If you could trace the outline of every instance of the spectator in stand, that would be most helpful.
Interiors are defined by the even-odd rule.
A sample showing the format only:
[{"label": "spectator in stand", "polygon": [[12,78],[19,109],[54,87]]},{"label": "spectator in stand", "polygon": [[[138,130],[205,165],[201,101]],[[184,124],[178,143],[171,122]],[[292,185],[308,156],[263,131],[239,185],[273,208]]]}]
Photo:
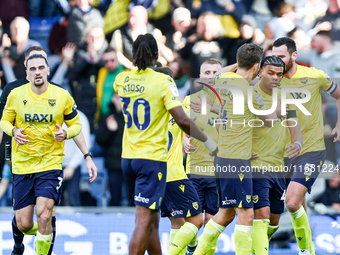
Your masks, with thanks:
[{"label": "spectator in stand", "polygon": [[294,29],[287,33],[287,37],[288,37],[294,40],[296,44],[297,51],[300,52],[301,50],[305,50],[309,49],[310,42],[310,38],[307,36],[305,31],[297,27],[294,28]]},{"label": "spectator in stand", "polygon": [[112,97],[114,93],[112,85],[116,77],[120,72],[124,70],[124,66],[119,63],[116,51],[110,46],[103,52],[103,59],[105,66],[100,69],[98,75],[98,79],[96,92],[97,98],[97,104],[96,123],[102,115],[108,115],[111,111],[108,105],[111,103]]},{"label": "spectator in stand", "polygon": [[168,67],[172,70],[174,79],[178,90],[181,102],[182,102],[185,97],[186,96],[190,93],[191,83],[191,81],[190,81],[192,69],[189,63],[185,61],[180,58],[177,58],[176,60],[168,64]]},{"label": "spectator in stand", "polygon": [[29,39],[29,34],[30,26],[28,21],[23,17],[17,17],[11,22],[10,26],[11,38],[5,33],[2,38],[2,49],[4,49],[4,54],[1,60],[3,69],[5,75],[6,81],[4,84],[12,82],[18,78],[15,77],[25,77],[26,75],[25,66],[21,63],[23,63],[25,58],[24,54],[27,49],[32,46],[41,46],[39,42]]},{"label": "spectator in stand", "polygon": [[73,7],[70,14],[68,18],[67,35],[67,41],[75,43],[78,47],[82,46],[85,41],[86,32],[89,27],[96,26],[104,29],[104,20],[100,12],[96,9],[91,7],[90,3],[93,0],[76,0],[77,7]]},{"label": "spectator in stand", "polygon": [[91,134],[94,133],[94,124],[96,109],[96,89],[98,78],[99,69],[104,66],[102,56],[105,50],[108,46],[108,43],[106,42],[103,28],[94,26],[87,29],[86,36],[86,43],[76,51],[74,58],[74,66],[69,70],[68,76],[72,91],[72,94],[77,104],[79,110],[83,112],[87,116],[90,126]]},{"label": "spectator in stand", "polygon": [[218,17],[213,13],[210,12],[202,14],[198,19],[197,24],[197,33],[190,36],[187,43],[184,48],[183,48],[177,52],[182,58],[190,63],[192,67],[192,78],[199,78],[200,66],[205,60],[212,58],[219,60],[222,64],[222,66],[226,66],[226,58],[225,54],[228,49],[225,46],[226,38],[222,36],[224,35],[224,30],[220,21]]},{"label": "spectator in stand", "polygon": [[325,15],[321,18],[317,20],[317,24],[316,26],[318,30],[326,30],[331,31],[333,43],[338,46],[340,46],[340,0],[329,0],[329,3],[328,10]]},{"label": "spectator in stand", "polygon": [[60,14],[60,10],[59,10],[57,5],[57,1],[53,0],[29,0],[29,5],[30,17],[52,17],[56,16]]},{"label": "spectator in stand", "polygon": [[[65,154],[62,165],[63,169],[63,197],[61,205],[78,206],[82,206],[81,201],[80,191],[81,169],[81,164],[84,159],[82,152],[78,148],[76,144],[73,140],[70,139],[65,141],[64,154]],[[91,150],[91,145],[90,130],[89,123],[84,113],[78,110],[79,119],[82,126],[82,132],[89,150]],[[67,128],[65,122],[61,128]]]},{"label": "spectator in stand", "polygon": [[177,51],[184,47],[187,41],[188,36],[192,34],[193,33],[192,29],[189,29],[193,27],[192,26],[191,14],[189,10],[183,7],[178,7],[173,11],[171,23],[173,28],[166,36],[167,37],[166,42],[166,46],[173,50]]},{"label": "spectator in stand", "polygon": [[[111,196],[111,200],[109,203],[110,206],[120,206],[122,201],[122,188],[127,186],[122,185],[125,181],[123,175],[121,165],[122,141],[123,134],[125,125],[124,118],[122,111],[122,105],[118,94],[114,94],[112,98],[112,102],[108,106],[109,112],[101,115],[98,125],[98,130],[96,140],[99,145],[103,146],[105,150],[104,155],[105,163],[105,167],[108,171],[109,181],[109,187]],[[133,205],[133,201],[129,200],[129,205]]]},{"label": "spectator in stand", "polygon": [[136,6],[131,9],[129,16],[129,22],[123,26],[118,30],[114,32],[110,45],[117,51],[118,57],[119,62],[129,69],[133,69],[133,42],[140,34],[144,34],[149,33],[153,34],[157,42],[158,47],[160,56],[158,60],[164,65],[174,60],[174,56],[172,52],[169,48],[165,46],[165,37],[163,37],[161,31],[157,29],[152,25],[148,21],[148,14],[146,9],[142,6]]}]

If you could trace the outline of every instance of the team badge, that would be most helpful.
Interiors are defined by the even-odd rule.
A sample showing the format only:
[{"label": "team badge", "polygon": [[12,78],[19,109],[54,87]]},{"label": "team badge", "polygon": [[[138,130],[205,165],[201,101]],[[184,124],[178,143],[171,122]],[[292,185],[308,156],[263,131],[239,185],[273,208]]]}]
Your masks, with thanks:
[{"label": "team badge", "polygon": [[125,80],[124,78],[124,83],[130,82],[129,81],[129,76],[126,76]]},{"label": "team badge", "polygon": [[304,78],[300,78],[300,82],[303,84],[306,84],[308,81],[308,77],[302,77]]},{"label": "team badge", "polygon": [[251,201],[251,195],[246,195],[246,200],[249,204]]},{"label": "team badge", "polygon": [[158,176],[159,181],[161,181],[162,177],[162,173],[160,172],[159,171]]},{"label": "team badge", "polygon": [[254,197],[253,195],[253,202],[256,203],[257,203],[259,199],[258,196],[259,195],[255,195]]},{"label": "team badge", "polygon": [[48,99],[48,104],[50,107],[54,107],[56,104],[56,99]]},{"label": "team badge", "polygon": [[241,181],[243,180],[244,176],[244,175],[245,174],[242,173],[238,174],[238,175]]},{"label": "team badge", "polygon": [[193,202],[192,205],[195,210],[199,209],[198,208],[198,202]]},{"label": "team badge", "polygon": [[24,101],[23,99],[23,104],[26,105],[28,101],[25,99]]}]

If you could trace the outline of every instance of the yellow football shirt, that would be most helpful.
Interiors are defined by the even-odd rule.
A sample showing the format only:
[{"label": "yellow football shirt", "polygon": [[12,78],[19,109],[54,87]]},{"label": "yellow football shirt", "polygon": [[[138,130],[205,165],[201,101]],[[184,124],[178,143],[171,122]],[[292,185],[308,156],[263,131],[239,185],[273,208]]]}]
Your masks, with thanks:
[{"label": "yellow football shirt", "polygon": [[[282,123],[284,119],[281,117],[279,119],[280,121],[275,123],[272,127],[261,126],[253,128],[252,145],[252,151],[257,154],[259,158],[255,160],[251,160],[251,164],[252,168],[265,170],[271,172],[279,172],[284,171],[284,160],[283,162],[285,150],[287,137],[289,137],[290,142],[290,134],[288,126],[287,128],[288,123]],[[264,104],[265,104],[266,108],[271,109],[273,102],[273,96],[267,94],[262,90],[260,86],[260,81],[254,86],[254,90],[262,95]],[[289,105],[290,112],[296,111],[295,105]],[[297,117],[289,117],[289,119],[295,119],[297,122]],[[280,97],[280,90],[279,88],[277,96]]]},{"label": "yellow football shirt", "polygon": [[64,153],[64,142],[59,142],[55,140],[54,134],[57,130],[56,124],[62,126],[64,120],[76,135],[81,132],[81,126],[77,112],[75,103],[69,92],[60,87],[48,83],[48,90],[41,95],[35,94],[31,89],[30,83],[28,83],[12,90],[8,97],[6,106],[1,121],[1,127],[8,135],[12,136],[13,125],[11,124],[15,121],[15,127],[24,129],[24,134],[29,135],[27,144],[23,145],[18,145],[12,138],[12,172],[15,174],[26,174],[42,172],[49,170],[61,170]]},{"label": "yellow football shirt", "polygon": [[[219,84],[222,88],[219,88],[219,94],[223,105],[220,108],[220,114],[219,118],[224,121],[219,128],[218,151],[217,156],[223,158],[248,160],[251,158],[252,140],[252,136],[253,128],[248,124],[251,120],[255,119],[255,115],[248,109],[248,89],[250,86],[246,79],[235,73],[229,72],[217,76],[215,79],[215,84]],[[243,95],[243,103],[239,98],[237,102],[243,104],[244,108],[244,114],[233,114],[233,106],[234,96],[230,90],[226,88],[223,88],[224,85],[231,85],[241,90]],[[262,110],[266,109],[263,103],[263,99],[261,95],[253,90],[252,95],[252,99],[253,107],[258,110]]]},{"label": "yellow football shirt", "polygon": [[169,76],[155,71],[150,68],[138,71],[137,68],[130,71],[120,73],[117,77],[113,85],[115,92],[119,94],[121,98],[124,116],[126,124],[124,131],[123,138],[122,158],[133,159],[146,159],[165,162],[167,161],[168,129],[169,114],[168,110],[181,105],[177,88],[173,79]]},{"label": "yellow football shirt", "polygon": [[[291,79],[285,78],[281,81],[281,88],[303,88],[308,90],[311,94],[311,99],[302,105],[312,114],[310,115],[306,115],[298,109],[297,110],[298,123],[299,123],[303,138],[302,150],[300,156],[308,152],[325,150],[323,130],[323,118],[321,106],[322,103],[320,90],[332,93],[331,89],[337,85],[322,71],[312,67],[308,67],[297,65],[297,70]],[[306,96],[304,93],[292,92],[291,96],[296,99],[303,98]]]},{"label": "yellow football shirt", "polygon": [[[168,148],[167,171],[167,177],[166,181],[168,182],[180,180],[187,179],[183,163],[183,132],[177,124],[171,115],[168,124],[169,131],[168,129],[169,141]],[[188,109],[184,106],[183,109],[188,115]]]},{"label": "yellow football shirt", "polygon": [[[206,148],[204,144],[196,139],[193,139],[191,143],[193,146],[197,148],[195,151],[187,155],[186,170],[186,174],[191,174],[209,176],[214,176],[214,157],[209,155],[210,151]],[[214,121],[219,118],[219,115],[210,111],[210,105],[207,110],[207,114],[203,115],[199,113],[192,113],[194,111],[191,111],[191,115],[196,124],[200,122],[200,128],[203,128],[204,133],[212,138],[216,142],[218,142],[218,133],[214,125]],[[199,102],[200,98],[197,96],[201,93],[206,93],[204,92],[198,92],[186,97],[183,102],[184,107],[190,108],[190,101]]]}]

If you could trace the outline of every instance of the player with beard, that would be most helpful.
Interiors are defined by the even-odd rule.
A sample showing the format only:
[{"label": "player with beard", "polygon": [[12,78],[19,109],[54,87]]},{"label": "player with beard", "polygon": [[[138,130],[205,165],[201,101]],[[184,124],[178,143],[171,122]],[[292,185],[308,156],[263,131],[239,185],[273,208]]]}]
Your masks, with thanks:
[{"label": "player with beard", "polygon": [[[300,88],[307,89],[311,95],[311,99],[303,105],[311,115],[307,115],[300,110],[302,109],[297,110],[298,123],[299,123],[303,138],[303,142],[300,156],[295,159],[290,160],[286,159],[286,165],[291,166],[290,181],[288,185],[286,197],[286,205],[291,217],[298,245],[300,249],[300,254],[315,254],[312,242],[312,235],[307,215],[305,211],[305,195],[308,190],[310,194],[312,186],[322,169],[326,154],[323,131],[323,117],[321,107],[321,91],[325,91],[336,99],[338,114],[337,123],[331,134],[335,135],[334,142],[340,141],[340,88],[336,83],[321,70],[311,67],[307,67],[296,64],[297,55],[296,44],[291,38],[283,37],[278,39],[274,42],[272,51],[274,56],[281,58],[286,63],[287,69],[281,82],[282,88],[289,88],[296,89]],[[295,99],[302,99],[306,97],[305,93],[297,92],[293,92],[292,94]]]},{"label": "player with beard", "polygon": [[[49,70],[46,58],[40,54],[34,54],[27,59],[26,68],[28,83],[12,90],[9,95],[5,109],[0,124],[3,131],[14,138],[12,143],[13,196],[16,224],[18,229],[25,234],[31,234],[36,233],[36,246],[37,254],[48,255],[53,237],[51,221],[54,205],[59,203],[61,198],[62,172],[62,164],[64,144],[64,140],[77,136],[82,131],[74,100],[66,90],[47,82],[47,77]],[[34,204],[38,220],[38,224],[33,221]],[[68,129],[64,130],[60,127],[64,121],[68,124]],[[90,178],[90,182],[95,179],[96,174]]]}]

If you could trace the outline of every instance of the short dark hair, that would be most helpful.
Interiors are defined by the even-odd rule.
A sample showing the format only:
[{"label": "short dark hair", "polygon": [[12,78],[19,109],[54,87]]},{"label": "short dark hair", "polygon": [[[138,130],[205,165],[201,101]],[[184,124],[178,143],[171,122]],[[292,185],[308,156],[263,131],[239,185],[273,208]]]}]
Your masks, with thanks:
[{"label": "short dark hair", "polygon": [[274,47],[279,47],[283,45],[285,45],[286,46],[289,53],[291,55],[292,53],[297,51],[296,46],[296,44],[294,40],[290,38],[286,37],[281,37],[274,41],[273,46]]},{"label": "short dark hair", "polygon": [[166,67],[156,67],[153,69],[157,72],[158,72],[171,76],[173,79],[173,72],[170,68]]},{"label": "short dark hair", "polygon": [[31,56],[27,58],[26,62],[27,64],[29,60],[37,58],[41,58],[45,60],[45,62],[47,65],[48,67],[48,63],[47,60],[43,55],[39,54],[35,54],[31,55]]},{"label": "short dark hair", "polygon": [[104,53],[105,53],[114,52],[112,51],[116,52],[116,51],[113,47],[109,46],[105,49]]},{"label": "short dark hair", "polygon": [[46,53],[47,56],[47,53],[45,49],[43,47],[39,46],[33,46],[29,48],[25,51],[25,56],[26,62],[29,56],[32,51],[42,51]]},{"label": "short dark hair", "polygon": [[261,69],[268,65],[280,67],[283,67],[283,74],[285,71],[285,64],[282,60],[281,58],[273,56],[268,56],[263,59],[262,60],[260,66]]},{"label": "short dark hair", "polygon": [[255,64],[260,63],[263,55],[263,49],[259,46],[255,44],[251,43],[246,43],[241,46],[237,51],[237,55],[236,56],[239,69],[240,68],[248,70],[252,68]]}]

